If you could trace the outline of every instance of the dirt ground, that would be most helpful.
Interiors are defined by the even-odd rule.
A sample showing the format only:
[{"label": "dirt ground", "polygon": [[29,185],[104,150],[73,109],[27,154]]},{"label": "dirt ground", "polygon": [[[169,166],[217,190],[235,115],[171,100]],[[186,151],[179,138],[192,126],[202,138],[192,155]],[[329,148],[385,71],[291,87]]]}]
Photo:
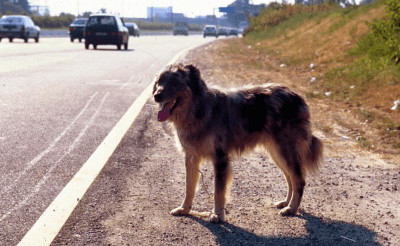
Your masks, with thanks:
[{"label": "dirt ground", "polygon": [[[185,174],[183,154],[176,151],[174,138],[166,125],[156,121],[158,108],[150,98],[139,118],[123,142],[113,158],[107,172],[119,172],[127,177],[119,186],[112,188],[116,194],[112,211],[98,217],[96,228],[90,226],[89,232],[95,228],[102,239],[92,245],[397,245],[400,240],[400,166],[397,153],[374,153],[360,148],[354,128],[345,126],[357,125],[365,132],[373,131],[352,115],[350,110],[320,99],[306,100],[311,109],[314,134],[324,140],[325,156],[319,174],[308,177],[303,200],[297,215],[292,217],[282,217],[272,203],[285,198],[287,188],[283,176],[265,152],[255,152],[234,161],[234,178],[229,202],[226,209],[226,222],[218,225],[209,223],[206,218],[196,214],[186,217],[173,217],[168,212],[181,204],[185,189]],[[197,63],[205,81],[226,88],[248,83],[275,82],[285,84],[304,95],[304,81],[308,78],[307,71],[299,72],[294,68],[280,67],[278,61],[271,59],[269,70],[261,70],[240,63],[223,52],[229,43],[227,38],[204,46],[188,53],[181,61]],[[202,212],[211,211],[214,203],[207,193],[213,193],[213,172],[211,164],[205,163],[202,168],[203,178],[200,182],[193,209]],[[85,209],[96,208],[100,212],[102,205],[100,192],[96,201],[87,202]],[[74,225],[71,221],[67,226],[73,231]],[[104,179],[114,182],[103,173]],[[70,245],[81,245],[70,240]],[[58,245],[57,240],[52,245]]]}]

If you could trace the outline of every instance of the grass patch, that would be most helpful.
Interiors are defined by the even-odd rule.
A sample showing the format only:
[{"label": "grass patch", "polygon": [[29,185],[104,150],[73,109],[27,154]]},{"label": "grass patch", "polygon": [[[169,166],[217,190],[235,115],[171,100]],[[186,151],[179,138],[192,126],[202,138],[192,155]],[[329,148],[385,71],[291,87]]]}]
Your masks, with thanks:
[{"label": "grass patch", "polygon": [[322,93],[317,92],[313,91],[309,92],[306,92],[305,97],[306,95],[306,98],[310,99],[315,98],[319,99],[323,98],[323,97]]},{"label": "grass patch", "polygon": [[[288,30],[294,30],[300,27],[304,22],[309,20],[316,19],[321,20],[325,18],[327,14],[325,13],[299,13],[291,18],[277,24],[273,26],[271,26],[266,29],[255,32],[251,32],[246,35],[246,40],[249,44],[253,44],[259,41],[271,38],[275,38],[278,36],[286,35]],[[286,40],[290,39],[286,37]]]},{"label": "grass patch", "polygon": [[372,147],[371,143],[369,142],[367,138],[361,135],[361,136],[357,138],[357,140],[361,147],[369,149],[373,148]]},{"label": "grass patch", "polygon": [[360,110],[360,114],[365,121],[372,122],[376,119],[376,113],[373,111],[364,110]]},{"label": "grass patch", "polygon": [[333,128],[329,126],[324,126],[320,129],[325,133],[331,133],[333,130]]}]

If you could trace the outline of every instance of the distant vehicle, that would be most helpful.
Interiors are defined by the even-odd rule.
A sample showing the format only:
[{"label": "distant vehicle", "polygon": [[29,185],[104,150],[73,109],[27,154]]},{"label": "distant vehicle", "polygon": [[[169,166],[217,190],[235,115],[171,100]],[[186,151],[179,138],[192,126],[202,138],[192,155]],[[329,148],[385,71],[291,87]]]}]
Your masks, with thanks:
[{"label": "distant vehicle", "polygon": [[30,17],[21,15],[11,15],[7,16],[3,16],[0,20],[0,43],[2,38],[8,38],[9,42],[13,42],[13,39],[16,38],[23,39],[27,43],[29,38],[34,38],[36,43],[39,42],[40,28],[36,26]]},{"label": "distant vehicle", "polygon": [[125,25],[128,29],[130,35],[138,37],[140,36],[140,30],[136,23],[130,22],[126,22]]},{"label": "distant vehicle", "polygon": [[217,27],[214,25],[206,25],[203,30],[203,37],[205,38],[207,36],[213,36],[217,38],[218,36],[217,31]]},{"label": "distant vehicle", "polygon": [[84,37],[84,29],[86,25],[88,18],[78,18],[72,22],[69,28],[69,33],[71,42],[74,42],[74,39],[78,39],[80,43]]},{"label": "distant vehicle", "polygon": [[128,29],[126,28],[122,19],[118,15],[102,14],[94,14],[89,17],[84,31],[85,41],[85,48],[89,50],[89,46],[91,43],[96,50],[98,45],[116,45],[118,50],[120,50],[123,44],[126,51],[128,49],[129,33]]},{"label": "distant vehicle", "polygon": [[231,28],[229,32],[229,36],[233,35],[234,36],[238,36],[239,33],[237,28]]},{"label": "distant vehicle", "polygon": [[189,34],[188,23],[186,22],[176,22],[173,27],[173,35],[180,35],[178,34],[188,36]]},{"label": "distant vehicle", "polygon": [[229,33],[229,29],[225,27],[220,27],[218,30],[218,31],[217,35],[220,36],[224,36],[228,37]]}]

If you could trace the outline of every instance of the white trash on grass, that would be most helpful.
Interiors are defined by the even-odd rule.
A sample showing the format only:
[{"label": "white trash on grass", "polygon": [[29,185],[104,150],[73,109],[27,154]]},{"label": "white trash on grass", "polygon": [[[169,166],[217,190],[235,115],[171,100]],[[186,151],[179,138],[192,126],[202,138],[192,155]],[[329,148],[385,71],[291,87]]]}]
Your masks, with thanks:
[{"label": "white trash on grass", "polygon": [[400,104],[400,100],[396,100],[394,103],[394,106],[390,109],[392,110],[396,110],[399,104]]}]

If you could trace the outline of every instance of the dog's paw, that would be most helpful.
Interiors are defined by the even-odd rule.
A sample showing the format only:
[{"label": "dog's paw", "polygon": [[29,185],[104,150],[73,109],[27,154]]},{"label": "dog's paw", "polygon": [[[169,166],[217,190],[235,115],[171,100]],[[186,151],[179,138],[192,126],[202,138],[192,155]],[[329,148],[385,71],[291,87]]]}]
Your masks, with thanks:
[{"label": "dog's paw", "polygon": [[284,208],[288,206],[288,202],[284,201],[278,201],[280,202],[276,202],[275,205],[278,209],[280,209]]},{"label": "dog's paw", "polygon": [[280,210],[280,214],[284,216],[291,216],[296,214],[297,210],[289,207],[288,206]]},{"label": "dog's paw", "polygon": [[172,215],[176,216],[180,216],[189,215],[190,211],[190,209],[188,208],[179,207],[174,209],[169,213]]},{"label": "dog's paw", "polygon": [[224,209],[214,209],[212,213],[211,213],[209,217],[209,221],[212,223],[223,223],[225,220],[225,213]]},{"label": "dog's paw", "polygon": [[224,221],[224,216],[219,215],[212,213],[211,214],[209,218],[209,222],[217,224],[225,222]]}]

